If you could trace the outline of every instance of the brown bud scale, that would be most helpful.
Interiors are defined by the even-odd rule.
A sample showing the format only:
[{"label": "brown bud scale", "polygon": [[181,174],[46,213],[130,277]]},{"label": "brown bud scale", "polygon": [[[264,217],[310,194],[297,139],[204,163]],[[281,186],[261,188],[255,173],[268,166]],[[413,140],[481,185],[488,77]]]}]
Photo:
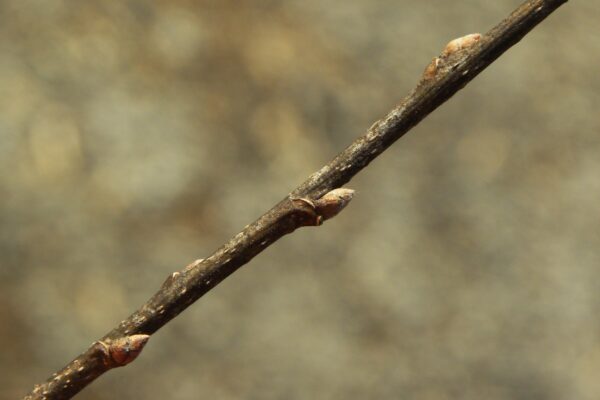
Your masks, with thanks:
[{"label": "brown bud scale", "polygon": [[480,40],[482,36],[480,33],[475,33],[473,34],[469,34],[459,38],[453,40],[448,43],[442,53],[442,57],[446,57],[458,51],[472,46]]},{"label": "brown bud scale", "polygon": [[424,71],[423,74],[423,79],[432,79],[437,74],[438,68],[441,62],[440,58],[436,57],[428,64],[428,65]]},{"label": "brown bud scale", "polygon": [[113,367],[125,366],[136,359],[143,349],[150,337],[149,335],[141,334],[137,334],[116,339],[107,345],[105,342],[99,342],[106,350],[106,358],[105,362]]},{"label": "brown bud scale", "polygon": [[327,193],[319,199],[314,201],[315,210],[319,216],[320,216],[325,220],[329,219],[337,215],[353,198],[355,191],[351,189],[343,188],[338,188]]}]

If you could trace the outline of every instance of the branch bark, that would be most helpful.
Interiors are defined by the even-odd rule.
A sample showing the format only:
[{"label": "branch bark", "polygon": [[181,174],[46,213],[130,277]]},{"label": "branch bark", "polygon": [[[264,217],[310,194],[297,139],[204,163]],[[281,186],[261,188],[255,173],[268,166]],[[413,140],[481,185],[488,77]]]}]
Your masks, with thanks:
[{"label": "branch bark", "polygon": [[349,189],[336,189],[343,185],[404,134],[458,91],[544,19],[568,0],[530,0],[523,3],[504,20],[484,35],[474,34],[450,42],[443,52],[428,65],[418,85],[388,115],[371,126],[368,131],[257,220],[245,228],[208,258],[195,261],[180,271],[170,275],[159,289],[144,305],[62,369],[54,374],[44,383],[38,385],[23,399],[69,399],[106,371],[132,362],[140,352],[150,336],[228,276],[282,236],[302,226],[315,226],[337,214],[353,196]]}]

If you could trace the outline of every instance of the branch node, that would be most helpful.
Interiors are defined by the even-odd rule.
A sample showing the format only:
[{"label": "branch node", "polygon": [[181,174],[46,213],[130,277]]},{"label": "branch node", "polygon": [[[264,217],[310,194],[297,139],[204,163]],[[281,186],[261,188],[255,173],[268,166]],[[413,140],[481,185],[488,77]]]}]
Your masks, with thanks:
[{"label": "branch node", "polygon": [[135,360],[141,352],[151,336],[144,334],[134,334],[136,335],[127,336],[108,342],[99,341],[94,344],[101,351],[103,364],[109,369],[124,366]]},{"label": "branch node", "polygon": [[446,45],[439,57],[435,57],[426,67],[422,75],[422,79],[424,81],[433,79],[447,62],[448,58],[454,54],[473,46],[482,39],[482,35],[479,33],[473,33],[452,40]]},{"label": "branch node", "polygon": [[474,45],[481,40],[482,36],[480,33],[472,33],[474,34],[469,34],[455,39],[449,42],[445,47],[442,53],[442,57],[446,58],[452,54],[464,49],[465,49]]},{"label": "branch node", "polygon": [[317,200],[313,200],[306,198],[298,198],[291,200],[301,202],[305,205],[308,205],[315,215],[314,226],[319,226],[326,220],[330,219],[337,215],[341,210],[345,208],[352,199],[354,195],[355,191],[347,188],[337,188],[327,193]]}]

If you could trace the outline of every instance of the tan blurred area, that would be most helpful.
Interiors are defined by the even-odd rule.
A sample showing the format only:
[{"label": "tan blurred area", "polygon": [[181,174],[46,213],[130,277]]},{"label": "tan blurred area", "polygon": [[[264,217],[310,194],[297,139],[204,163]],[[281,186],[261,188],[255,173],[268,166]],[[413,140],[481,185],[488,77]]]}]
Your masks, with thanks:
[{"label": "tan blurred area", "polygon": [[[1,0],[0,9],[0,398],[19,398],[90,345],[149,298],[169,273],[207,255],[278,201],[392,108],[415,85],[427,63],[452,39],[473,32],[485,32],[514,10],[521,1],[283,1]],[[276,243],[155,334],[138,360],[125,368],[109,372],[79,394],[80,399],[490,399],[600,399],[600,77],[600,2],[570,1],[348,184],[358,192],[349,208],[320,228],[303,228]]]}]

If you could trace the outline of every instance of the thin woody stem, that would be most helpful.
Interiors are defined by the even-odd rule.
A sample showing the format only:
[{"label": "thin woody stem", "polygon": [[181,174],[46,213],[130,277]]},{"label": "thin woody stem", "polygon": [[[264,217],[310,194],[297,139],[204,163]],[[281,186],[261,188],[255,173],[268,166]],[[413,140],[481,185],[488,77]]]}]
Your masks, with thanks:
[{"label": "thin woody stem", "polygon": [[[404,134],[452,96],[567,0],[531,0],[525,2],[499,24],[481,37],[475,44],[450,54],[442,53],[443,62],[433,70],[429,70],[413,91],[385,117],[377,122],[363,135],[252,224],[248,226],[208,258],[194,262],[181,271],[171,274],[160,288],[143,306],[83,353],[28,394],[24,399],[69,399],[107,370],[123,364],[108,361],[112,352],[129,350],[129,343],[135,343],[136,335],[150,335],[163,326],[228,276],[282,236],[302,226],[319,225],[321,221],[336,214],[347,202],[340,198],[337,206],[332,191],[343,185]],[[130,359],[127,353],[119,356],[128,363]]]}]

